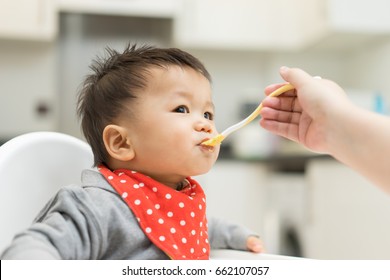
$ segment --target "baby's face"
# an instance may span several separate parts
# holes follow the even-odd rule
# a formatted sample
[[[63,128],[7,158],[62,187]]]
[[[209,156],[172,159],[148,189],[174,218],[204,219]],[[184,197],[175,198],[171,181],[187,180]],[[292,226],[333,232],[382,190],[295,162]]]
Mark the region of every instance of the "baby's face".
[[[186,177],[206,173],[216,161],[219,151],[219,146],[210,149],[201,145],[203,141],[217,135],[214,120],[214,107],[211,97],[211,87],[209,81],[201,74],[190,68],[181,68],[177,66],[170,66],[166,68],[152,68],[147,88],[133,100],[131,106],[132,114],[135,118],[120,125],[127,128],[133,146],[135,150],[135,157],[131,162],[132,168],[168,185],[178,184]]]

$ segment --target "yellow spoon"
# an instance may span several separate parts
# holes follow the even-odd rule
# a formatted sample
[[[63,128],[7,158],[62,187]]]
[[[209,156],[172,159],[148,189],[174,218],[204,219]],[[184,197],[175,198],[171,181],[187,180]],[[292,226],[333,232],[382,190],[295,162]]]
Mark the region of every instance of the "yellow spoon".
[[[235,131],[243,127],[249,123],[256,118],[259,114],[263,106],[261,102],[258,107],[245,119],[234,125],[228,128],[221,133],[214,137],[208,140],[203,142],[202,145],[209,146],[214,146],[221,143],[226,137]],[[269,96],[274,97],[278,96],[285,92],[294,88],[291,84],[287,84],[283,86],[272,92]]]

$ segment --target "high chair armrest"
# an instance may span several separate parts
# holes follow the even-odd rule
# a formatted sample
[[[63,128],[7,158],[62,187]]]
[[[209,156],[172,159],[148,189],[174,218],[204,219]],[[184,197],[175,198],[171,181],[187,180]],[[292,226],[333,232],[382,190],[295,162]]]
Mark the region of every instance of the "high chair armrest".
[[[223,249],[220,249],[216,250],[211,250],[210,257],[211,260],[298,260],[303,258],[289,256],[279,255],[260,253],[254,253],[246,251],[235,250]]]

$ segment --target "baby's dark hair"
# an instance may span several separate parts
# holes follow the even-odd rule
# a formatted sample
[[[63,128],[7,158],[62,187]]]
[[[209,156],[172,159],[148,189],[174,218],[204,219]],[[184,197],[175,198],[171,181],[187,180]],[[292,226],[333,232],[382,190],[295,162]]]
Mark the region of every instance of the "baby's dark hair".
[[[142,89],[146,88],[149,79],[148,70],[154,67],[166,67],[172,65],[183,67],[189,67],[195,70],[211,81],[210,75],[204,66],[197,58],[186,52],[176,48],[160,48],[144,45],[139,47],[135,44],[128,44],[122,53],[118,52],[110,47],[105,48],[107,57],[97,57],[92,63],[90,67],[93,73],[87,76],[78,95],[77,108],[77,114],[81,121],[81,125],[82,131],[86,139],[91,146],[94,156],[94,166],[108,163],[108,154],[105,148],[102,135],[105,127],[113,122],[125,109],[125,105],[132,99],[136,98]]]

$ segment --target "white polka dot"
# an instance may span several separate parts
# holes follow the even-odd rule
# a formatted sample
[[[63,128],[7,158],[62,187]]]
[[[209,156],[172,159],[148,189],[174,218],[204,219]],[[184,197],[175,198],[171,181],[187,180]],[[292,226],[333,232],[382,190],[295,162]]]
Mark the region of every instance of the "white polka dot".
[[[152,209],[149,209],[145,212],[149,215],[152,215],[153,211]]]
[[[179,247],[175,244],[174,243],[173,248],[177,250],[178,248]]]
[[[180,208],[184,208],[184,206],[185,206],[183,202],[180,202],[179,205]]]
[[[129,193],[125,192],[123,193],[122,194],[122,198],[125,198],[129,195],[127,194]]]
[[[120,180],[120,183],[126,183],[128,181],[124,180]]]
[[[198,226],[202,227],[203,226],[203,222],[200,222],[200,225]]]
[[[138,173],[135,171],[131,171],[131,173],[136,174],[134,173]]]
[[[183,244],[186,244],[187,243],[187,239],[183,237],[181,241],[182,241]]]
[[[161,218],[157,221],[161,224],[165,223],[163,222],[165,221]]]
[[[171,228],[170,231],[172,234],[176,233],[176,229],[175,228]]]
[[[125,173],[121,172],[117,174],[119,175],[117,176],[121,176]]]
[[[146,227],[148,228],[145,228],[145,232],[147,233],[151,233],[151,231],[152,231],[150,227]]]
[[[199,209],[202,210],[202,208],[203,208],[201,204],[199,204]]]
[[[142,202],[138,199],[134,201],[135,205],[140,205],[141,203]]]
[[[185,220],[181,220],[180,223],[181,226],[185,226],[186,225],[186,221]]]
[[[139,185],[140,187],[144,187],[145,186],[144,183],[141,182]]]
[[[207,238],[205,239],[205,243],[207,243],[208,245],[209,242]]]
[[[157,192],[158,191],[157,187],[154,187],[152,188],[153,192]]]
[[[160,205],[159,204],[155,204],[155,208],[158,209],[160,209]]]
[[[166,196],[166,199],[171,199],[172,198],[171,194],[166,194],[165,198]]]
[[[111,180],[113,179],[113,176],[109,175],[111,176],[108,176],[108,179]]]
[[[208,249],[204,248],[201,250],[205,253],[208,251],[206,250]]]
[[[194,252],[194,248],[191,248],[190,251],[192,255]]]
[[[140,188],[139,187],[139,185],[137,184],[135,184],[132,186],[136,189]]]
[[[167,215],[169,217],[173,217],[173,212],[168,212]]]
[[[192,235],[195,235],[196,233],[195,229],[194,231],[193,229],[191,232]]]
[[[190,213],[190,214],[193,219],[195,217],[195,213],[193,212]]]
[[[192,194],[191,192],[191,196],[195,196],[197,194],[193,192]]]
[[[160,236],[159,239],[161,241],[165,241],[165,237],[164,236]]]

